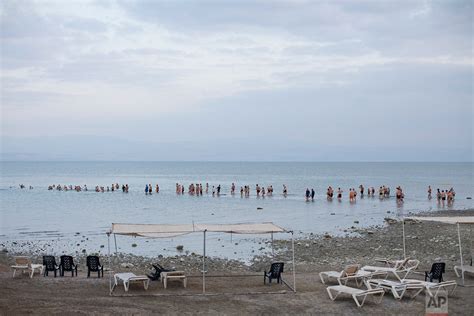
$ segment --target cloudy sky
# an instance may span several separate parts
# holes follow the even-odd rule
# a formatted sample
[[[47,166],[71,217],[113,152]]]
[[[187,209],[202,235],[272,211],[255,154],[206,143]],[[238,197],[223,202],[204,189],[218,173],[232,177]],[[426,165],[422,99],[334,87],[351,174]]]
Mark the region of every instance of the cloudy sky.
[[[1,31],[1,157],[6,160],[192,160],[415,161],[473,161],[473,1],[216,1],[55,1],[3,0],[0,5]]]

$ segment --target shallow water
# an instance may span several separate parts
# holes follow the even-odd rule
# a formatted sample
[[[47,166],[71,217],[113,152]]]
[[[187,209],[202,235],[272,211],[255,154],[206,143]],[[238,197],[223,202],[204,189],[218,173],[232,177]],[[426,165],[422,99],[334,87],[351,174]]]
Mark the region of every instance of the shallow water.
[[[473,196],[473,163],[271,163],[151,162],[1,162],[2,174],[0,185],[0,242],[15,241],[32,241],[47,252],[75,252],[84,249],[88,252],[107,251],[106,233],[112,223],[217,223],[272,222],[298,234],[319,233],[343,234],[344,230],[352,226],[363,227],[382,224],[384,216],[394,217],[413,212],[448,208],[437,204],[436,199],[427,200],[427,185],[432,185],[434,195],[437,188],[444,189],[455,188],[456,201],[449,208],[460,209],[472,208],[472,201],[465,198]],[[270,251],[269,236],[233,236],[209,233],[207,252],[211,255],[244,259],[259,252]],[[175,245],[182,244],[185,250],[202,253],[202,235],[194,234],[170,239],[152,240],[118,236],[119,250],[145,255],[176,254]],[[389,186],[394,194],[396,185],[404,188],[405,200],[400,204],[394,199],[358,198],[356,203],[349,203],[347,193],[350,187],[358,188],[359,184],[377,188],[381,185]],[[219,197],[205,196],[175,195],[175,182],[184,183],[209,183],[210,187],[221,184],[223,194]],[[92,191],[96,185],[106,186],[116,182],[130,185],[130,193],[114,192],[97,193]],[[52,184],[88,185],[89,192],[61,191],[48,191],[47,186]],[[329,184],[334,188],[341,187],[345,192],[343,200],[328,202],[324,196]],[[273,197],[256,198],[254,188],[256,183],[267,186],[272,184],[275,190]],[[244,185],[250,185],[252,190],[250,198],[241,198],[239,193],[234,196],[230,195],[230,184],[236,182],[237,191]],[[160,193],[146,196],[143,191],[146,183],[160,184]],[[315,202],[304,202],[304,192],[307,187],[316,189]],[[282,196],[282,183],[288,186],[289,194],[286,198]],[[32,190],[18,188],[19,183],[34,186]],[[288,238],[282,235],[274,238]]]

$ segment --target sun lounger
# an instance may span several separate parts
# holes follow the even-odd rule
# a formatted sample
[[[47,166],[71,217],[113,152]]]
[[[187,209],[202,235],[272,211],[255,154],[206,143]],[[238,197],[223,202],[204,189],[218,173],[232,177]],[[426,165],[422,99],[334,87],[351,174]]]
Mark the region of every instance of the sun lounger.
[[[161,272],[161,280],[165,289],[167,288],[167,284],[169,280],[178,280],[183,282],[184,288],[188,287],[187,286],[187,276],[186,276],[184,271],[169,271],[167,272]]]
[[[41,264],[32,264],[30,259],[29,257],[21,256],[17,256],[13,259],[15,259],[15,264],[10,267],[13,269],[13,276],[14,278],[17,270],[21,270],[23,274],[26,270],[29,274],[31,279],[33,276],[35,271],[38,271],[41,275],[43,272],[43,265]]]
[[[398,260],[394,260],[386,258],[375,258],[374,261],[381,263],[382,263],[387,267],[396,267],[402,263],[403,263],[404,259]]]
[[[457,277],[464,277],[465,272],[466,273],[469,273],[474,274],[474,266],[468,265],[464,265],[461,269],[461,266],[455,266],[454,268],[455,274],[456,272]]]
[[[156,270],[152,273],[146,275],[153,281],[160,280],[161,276],[161,273],[164,272],[177,271],[173,268],[168,268],[168,269],[161,266],[160,264],[156,263],[157,264],[152,264],[152,267]]]
[[[320,272],[319,275],[322,283],[324,284],[332,278],[337,280],[340,285],[346,285],[349,280],[355,280],[358,287],[364,282],[359,282],[360,279],[366,278],[371,276],[372,272],[364,271],[360,270],[360,265],[355,264],[346,266],[341,272],[335,271],[330,271]]]
[[[402,282],[383,279],[369,279],[368,282],[372,288],[381,288],[387,290],[391,292],[395,299],[401,300],[403,298],[407,291],[412,290],[417,292],[411,295],[411,299],[415,297],[425,289],[425,285],[420,283],[402,283]]]
[[[409,274],[411,272],[418,267],[420,261],[416,260],[411,260],[405,259],[403,262],[395,267],[391,267],[369,266],[365,266],[361,268],[362,270],[371,272],[392,274],[400,281],[401,281],[406,278]]]
[[[331,300],[335,301],[334,300],[342,293],[351,295],[353,299],[358,307],[362,307],[368,295],[375,295],[375,296],[379,295],[379,299],[375,301],[377,304],[381,302],[385,292],[382,288],[369,289],[365,290],[354,288],[343,285],[337,285],[335,286],[330,286],[327,288],[327,292]]]
[[[438,283],[433,282],[429,282],[413,279],[406,279],[402,281],[402,283],[407,284],[422,284],[424,287],[425,291],[429,296],[433,297],[437,297],[438,293],[441,291],[445,291],[448,295],[452,295],[456,289],[457,285],[456,281],[446,281]]]
[[[149,279],[148,277],[144,275],[140,275],[138,276],[133,273],[116,273],[118,274],[114,274],[114,280],[115,282],[113,286],[112,291],[118,284],[119,280],[123,282],[124,288],[127,293],[129,289],[129,287],[131,282],[143,282],[144,288],[146,291],[148,288],[149,283]]]

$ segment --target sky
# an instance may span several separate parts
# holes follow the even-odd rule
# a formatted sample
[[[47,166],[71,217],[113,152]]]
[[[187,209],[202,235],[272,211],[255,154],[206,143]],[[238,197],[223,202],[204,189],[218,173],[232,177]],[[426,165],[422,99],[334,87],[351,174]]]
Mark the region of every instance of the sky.
[[[308,1],[304,0],[282,1],[125,1],[121,0],[59,1],[2,0],[0,4],[1,92],[1,160],[61,160],[296,161],[473,161],[473,1]]]

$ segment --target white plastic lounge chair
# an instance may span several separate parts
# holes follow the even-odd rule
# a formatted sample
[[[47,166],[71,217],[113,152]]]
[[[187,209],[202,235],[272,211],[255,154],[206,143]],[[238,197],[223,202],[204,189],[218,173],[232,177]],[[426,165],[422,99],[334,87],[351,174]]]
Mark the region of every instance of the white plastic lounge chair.
[[[420,261],[414,260],[405,259],[402,263],[398,264],[394,267],[367,266],[362,267],[361,270],[377,273],[382,273],[384,272],[388,274],[393,274],[400,282],[408,276],[408,274],[418,267]]]
[[[324,284],[332,278],[337,280],[340,285],[346,285],[349,280],[355,280],[358,287],[360,287],[363,282],[359,282],[359,280],[365,278],[370,277],[371,272],[365,271],[360,271],[360,265],[356,264],[352,264],[354,265],[349,265],[345,267],[343,271],[337,272],[339,271],[328,271],[320,272],[319,275],[322,283]]]
[[[456,272],[457,277],[463,277],[464,279],[464,274],[467,273],[469,273],[474,274],[474,266],[467,265],[463,265],[462,269],[461,266],[455,266],[454,268],[455,274]]]
[[[17,256],[13,259],[15,259],[15,265],[10,266],[13,270],[13,276],[14,278],[17,270],[21,270],[23,275],[24,271],[28,271],[30,278],[32,278],[34,274],[35,271],[38,271],[41,275],[43,271],[43,265],[41,264],[32,264],[30,259],[29,257],[21,256]]]
[[[382,263],[387,267],[397,268],[398,267],[407,259],[400,259],[396,260],[385,258],[375,258],[374,261],[381,263]]]
[[[456,281],[446,281],[438,283],[433,282],[429,282],[413,279],[406,279],[402,281],[402,283],[407,284],[420,284],[424,286],[425,291],[429,296],[433,297],[437,297],[438,293],[441,291],[445,291],[448,295],[452,295],[456,289],[457,285]]]
[[[187,286],[187,278],[184,271],[170,271],[166,272],[161,272],[161,280],[165,289],[167,288],[167,284],[169,280],[179,280],[183,282],[184,288],[188,287]]]
[[[414,298],[425,289],[425,285],[420,283],[402,283],[402,282],[383,279],[369,279],[368,282],[372,288],[381,288],[387,290],[391,292],[395,299],[401,300],[403,298],[407,291],[412,290],[416,292],[409,298]]]
[[[125,291],[128,292],[129,288],[131,282],[143,282],[144,288],[146,290],[148,289],[149,283],[149,279],[148,277],[144,275],[140,275],[138,276],[133,273],[116,273],[118,274],[114,274],[114,280],[115,282],[112,289],[112,292],[117,285],[118,285],[118,281],[121,280],[123,283]]]
[[[376,295],[374,296],[380,295],[378,300],[374,300],[377,304],[381,302],[385,292],[383,288],[378,288],[372,289],[368,284],[369,289],[365,290],[350,287],[343,285],[337,285],[335,286],[330,286],[326,289],[330,299],[334,301],[341,293],[347,294],[351,295],[356,304],[359,308],[363,306],[366,299],[368,295]]]

